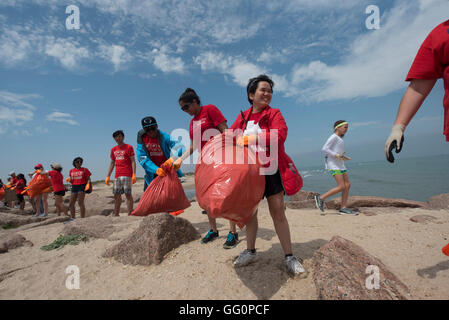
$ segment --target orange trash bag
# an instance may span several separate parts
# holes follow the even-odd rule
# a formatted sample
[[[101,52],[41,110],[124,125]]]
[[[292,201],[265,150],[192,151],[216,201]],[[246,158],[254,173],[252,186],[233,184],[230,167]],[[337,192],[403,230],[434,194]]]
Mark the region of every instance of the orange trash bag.
[[[446,245],[446,246],[442,248],[443,255],[444,254],[446,254],[444,255],[449,256],[449,244]]]
[[[260,174],[259,170],[261,165],[257,158],[256,154],[249,148],[236,145],[236,138],[230,133],[226,132],[216,136],[203,147],[201,154],[201,159],[196,166],[195,173],[195,188],[198,204],[202,208],[213,218],[224,218],[233,221],[242,229],[251,218],[263,196],[265,188],[265,176]]]
[[[1,189],[0,187],[0,201],[2,201],[3,200],[5,196],[5,191],[3,186]]]
[[[34,177],[30,182],[27,188],[28,194],[31,199],[35,197],[35,196],[43,193],[47,193],[52,191],[51,185],[51,181],[47,175],[43,175],[38,173]]]
[[[148,186],[146,190],[143,194],[135,210],[130,214],[133,216],[145,216],[156,213],[168,212],[180,214],[179,211],[187,208],[191,205],[185,194],[185,193],[176,173],[173,168],[163,168],[166,174],[164,177],[157,176]]]

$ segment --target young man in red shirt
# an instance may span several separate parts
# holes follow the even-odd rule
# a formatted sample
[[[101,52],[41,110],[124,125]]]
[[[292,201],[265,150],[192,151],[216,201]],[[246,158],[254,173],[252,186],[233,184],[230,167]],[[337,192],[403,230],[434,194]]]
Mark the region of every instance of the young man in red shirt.
[[[397,153],[401,151],[404,139],[404,132],[406,127],[412,119],[432,89],[439,78],[443,78],[445,93],[443,101],[444,113],[444,131],[443,133],[446,137],[446,141],[449,141],[449,19],[433,29],[422,44],[418,52],[405,81],[410,81],[409,86],[404,94],[400,103],[396,119],[390,135],[385,144],[385,151],[386,157],[389,162],[394,162],[392,151],[394,148]]]
[[[136,172],[135,154],[132,146],[124,143],[124,133],[121,129],[113,133],[113,137],[117,144],[117,146],[113,147],[110,154],[111,161],[106,179],[105,180],[106,185],[109,185],[110,181],[110,176],[115,166],[115,178],[113,187],[113,191],[115,203],[114,208],[114,216],[119,216],[123,193],[125,194],[127,203],[128,215],[130,215],[133,209],[132,184],[137,183]]]

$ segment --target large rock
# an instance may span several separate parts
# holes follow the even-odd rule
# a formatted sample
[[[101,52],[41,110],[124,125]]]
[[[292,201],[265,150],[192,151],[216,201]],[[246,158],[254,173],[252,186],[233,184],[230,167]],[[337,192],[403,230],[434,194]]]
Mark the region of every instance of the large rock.
[[[449,193],[445,193],[447,194],[442,194],[432,197],[428,199],[429,206],[433,209],[449,209]]]
[[[26,216],[24,215],[20,215],[8,212],[0,212],[0,226],[7,225],[11,226],[12,227],[16,227],[28,224],[42,221],[47,219],[49,218],[38,217],[34,217],[30,215]]]
[[[29,241],[25,240],[27,239],[21,235],[17,233],[13,233],[7,235],[0,238],[0,253],[3,253],[8,251],[9,250],[21,247],[21,246],[26,245],[32,246],[33,244]]]
[[[428,204],[424,202],[415,201],[403,199],[396,199],[386,198],[367,196],[353,196],[349,197],[347,207],[389,207],[412,208],[428,208]],[[340,209],[341,205],[341,197],[331,200],[325,202],[325,206],[329,209]]]
[[[437,220],[437,218],[433,216],[429,215],[417,215],[412,217],[411,216],[410,221],[417,223],[420,223],[427,224],[427,222],[431,222]]]
[[[190,222],[185,219],[178,217],[174,217],[166,213],[154,214],[144,217],[138,228],[126,238],[116,245],[106,251],[103,255],[105,257],[113,257],[118,261],[124,264],[139,265],[143,265],[158,264],[162,262],[163,258],[167,253],[181,245],[200,238],[200,235]]]
[[[91,216],[93,217],[82,218],[78,218],[71,222],[65,225],[62,232],[65,235],[80,234],[84,234],[90,237],[96,238],[107,239],[113,234],[114,230],[113,220],[111,218],[103,216]]]
[[[334,236],[331,241],[315,252],[313,257],[314,269],[314,273],[313,278],[316,286],[319,299],[332,300],[401,300],[410,298],[410,292],[406,285],[401,282],[379,259],[371,255],[354,243],[339,236]],[[367,273],[367,266],[377,266],[379,269],[379,289],[374,288],[370,289],[366,286],[367,278],[373,274],[371,270]]]
[[[290,197],[289,201],[286,203],[286,207],[293,209],[309,209],[316,208],[314,197],[315,195],[319,195],[320,194],[315,192],[309,191],[300,191]]]

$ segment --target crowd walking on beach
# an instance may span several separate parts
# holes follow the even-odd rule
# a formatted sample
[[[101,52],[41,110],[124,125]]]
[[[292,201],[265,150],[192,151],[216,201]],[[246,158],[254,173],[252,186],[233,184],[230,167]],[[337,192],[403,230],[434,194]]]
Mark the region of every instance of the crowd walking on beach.
[[[124,193],[127,213],[132,215],[134,202],[131,189],[137,181],[136,170],[136,157],[144,172],[144,193],[157,177],[167,177],[167,168],[172,168],[178,178],[182,178],[181,164],[197,150],[199,154],[216,138],[211,131],[224,135],[228,132],[240,132],[236,137],[236,145],[271,159],[259,165],[265,169],[265,189],[260,200],[266,198],[274,227],[284,255],[284,264],[290,273],[301,274],[306,272],[301,259],[295,256],[292,247],[289,223],[285,213],[284,198],[298,192],[302,187],[302,179],[297,168],[285,150],[284,144],[287,138],[288,126],[280,110],[270,106],[273,96],[274,82],[268,75],[260,75],[248,80],[246,92],[250,108],[237,114],[230,128],[225,117],[218,107],[212,104],[202,104],[199,96],[193,88],[187,88],[178,98],[179,109],[191,118],[189,125],[190,145],[187,149],[181,142],[165,132],[162,123],[160,128],[155,114],[143,117],[137,136],[136,152],[130,144],[125,143],[125,134],[121,129],[111,133],[115,144],[110,151],[110,164],[106,172],[105,185],[111,185],[111,175],[115,169],[112,190],[114,201],[113,216],[119,216]],[[83,165],[84,159],[78,156],[74,160],[65,182],[71,185],[68,189],[63,181],[63,167],[58,163],[51,163],[51,171],[45,171],[43,165],[38,163],[28,175],[28,181],[23,173],[10,172],[7,184],[0,180],[0,189],[5,197],[5,206],[24,210],[26,197],[30,203],[35,217],[48,217],[48,194],[53,192],[57,214],[76,219],[76,204],[78,204],[81,219],[86,217],[85,196],[92,191],[91,171]],[[434,86],[438,78],[444,78],[445,97],[443,101],[444,111],[444,134],[449,142],[449,20],[437,26],[427,37],[419,49],[406,79],[409,83],[400,103],[390,135],[385,144],[385,156],[387,161],[394,162],[393,150],[399,154],[404,144],[404,131]],[[341,206],[339,210],[340,215],[357,216],[357,208],[350,208],[348,200],[351,184],[345,162],[352,159],[346,155],[344,140],[350,125],[347,121],[338,119],[331,127],[331,134],[322,147],[325,168],[338,185],[323,194],[314,196],[318,213],[325,214],[325,200],[341,192]],[[235,267],[243,267],[257,260],[256,246],[258,227],[257,206],[245,226],[246,236],[246,247],[233,262]],[[210,228],[201,240],[204,245],[219,238],[216,220],[206,209],[203,213],[207,217]],[[229,229],[223,249],[232,249],[240,243],[235,221],[229,220]],[[48,179],[48,187],[33,196],[29,194],[38,179]],[[65,206],[64,197],[70,188],[69,206]],[[274,171],[267,170],[273,162],[277,164]],[[270,147],[276,143],[276,152]]]

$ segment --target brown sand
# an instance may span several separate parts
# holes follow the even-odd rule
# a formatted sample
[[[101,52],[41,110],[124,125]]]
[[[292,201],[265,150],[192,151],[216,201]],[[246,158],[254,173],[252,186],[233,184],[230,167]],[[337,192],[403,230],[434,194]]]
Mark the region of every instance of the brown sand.
[[[289,277],[283,269],[283,255],[265,200],[259,206],[259,230],[256,246],[258,250],[258,261],[252,265],[238,269],[233,268],[232,261],[246,246],[244,230],[239,232],[241,243],[235,248],[227,250],[222,248],[229,230],[228,221],[221,219],[217,220],[221,238],[205,245],[198,240],[182,246],[169,253],[161,264],[148,266],[126,266],[114,260],[101,257],[106,248],[112,246],[137,228],[141,217],[127,217],[126,213],[121,213],[121,218],[107,217],[116,220],[124,228],[113,236],[115,240],[93,239],[75,246],[68,245],[60,250],[44,252],[39,248],[54,241],[63,229],[63,224],[55,224],[19,232],[33,243],[34,247],[21,247],[0,255],[0,295],[0,299],[223,299],[317,299],[316,290],[313,280],[312,254],[335,235],[339,235],[356,243],[380,259],[410,288],[413,299],[449,299],[449,258],[441,254],[441,248],[449,242],[449,210],[432,211],[421,209],[379,209],[378,215],[341,216],[330,209],[324,217],[316,210],[286,210],[291,232],[294,254],[304,259],[304,265],[309,272],[308,278],[302,279]],[[87,196],[87,209],[95,206],[96,211],[113,208],[110,187],[97,185],[93,194]],[[201,208],[194,202],[180,217],[187,218],[203,236],[209,228],[206,216],[201,214]],[[76,265],[80,270],[80,290],[70,290],[66,288],[66,267]],[[430,214],[438,219],[424,224],[411,222],[408,218],[420,214]],[[135,199],[143,192],[141,180],[132,188]],[[188,188],[193,186],[193,176],[189,176],[183,185]],[[126,211],[124,202],[121,211]]]

